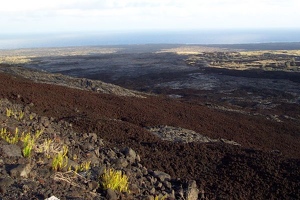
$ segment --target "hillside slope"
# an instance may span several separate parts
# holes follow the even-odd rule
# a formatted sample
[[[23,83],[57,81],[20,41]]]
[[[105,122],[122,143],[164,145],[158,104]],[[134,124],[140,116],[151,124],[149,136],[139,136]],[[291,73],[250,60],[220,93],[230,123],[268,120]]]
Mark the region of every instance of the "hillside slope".
[[[0,73],[0,99],[6,98],[11,101],[25,105],[33,104],[32,111],[42,116],[52,117],[57,121],[64,120],[72,124],[75,131],[82,132],[94,132],[106,141],[108,146],[122,148],[129,146],[137,152],[141,157],[142,164],[153,170],[161,170],[170,174],[173,178],[188,179],[196,180],[198,184],[205,192],[209,199],[300,199],[300,175],[300,125],[286,122],[280,123],[257,116],[250,116],[239,113],[233,113],[215,110],[202,105],[197,105],[163,97],[151,96],[144,98],[121,96],[77,89],[51,84],[37,83],[19,76]],[[149,132],[144,128],[165,125],[189,129],[214,139],[223,138],[237,142],[242,146],[235,146],[224,143],[184,143],[164,141]]]

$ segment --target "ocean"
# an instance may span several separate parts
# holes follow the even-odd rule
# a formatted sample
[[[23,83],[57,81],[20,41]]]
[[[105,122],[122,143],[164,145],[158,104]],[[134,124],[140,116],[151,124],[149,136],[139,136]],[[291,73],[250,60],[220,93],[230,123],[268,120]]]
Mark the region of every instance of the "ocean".
[[[300,29],[273,29],[263,30],[261,29],[257,30],[251,29],[253,30],[205,30],[183,31],[138,31],[116,32],[118,31],[110,32],[75,32],[65,33],[17,34],[0,34],[0,49],[36,48],[47,47],[58,47],[81,46],[115,45],[140,44],[237,44],[260,43],[294,42],[300,42]]]

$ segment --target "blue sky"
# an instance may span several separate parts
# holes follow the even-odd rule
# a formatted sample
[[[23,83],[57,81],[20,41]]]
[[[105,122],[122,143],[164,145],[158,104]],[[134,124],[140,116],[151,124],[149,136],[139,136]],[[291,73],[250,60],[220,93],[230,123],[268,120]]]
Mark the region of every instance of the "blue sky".
[[[114,31],[185,30],[218,29],[241,29],[293,28],[300,29],[300,11],[300,0],[190,0],[84,0],[2,0],[0,8],[0,24],[1,30],[0,34],[13,33],[19,34],[28,33],[52,33],[82,31],[101,31],[105,32]]]

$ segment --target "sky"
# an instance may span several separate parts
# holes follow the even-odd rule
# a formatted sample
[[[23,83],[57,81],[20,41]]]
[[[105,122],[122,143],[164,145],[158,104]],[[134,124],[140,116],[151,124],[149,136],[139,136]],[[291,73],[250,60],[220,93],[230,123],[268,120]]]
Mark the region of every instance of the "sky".
[[[50,33],[70,32],[95,31],[107,32],[114,31],[139,31],[184,30],[223,29],[267,29],[271,28],[290,29],[300,29],[300,11],[300,0],[0,0],[0,34]]]

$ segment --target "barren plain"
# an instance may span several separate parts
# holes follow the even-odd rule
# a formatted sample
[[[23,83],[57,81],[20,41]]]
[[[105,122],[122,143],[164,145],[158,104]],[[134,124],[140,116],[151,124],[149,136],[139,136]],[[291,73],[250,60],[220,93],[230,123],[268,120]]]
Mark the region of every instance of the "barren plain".
[[[85,78],[102,81],[118,85],[126,88],[144,92],[167,95],[171,97],[201,103],[216,108],[252,114],[263,114],[268,118],[280,121],[287,119],[299,120],[300,84],[300,43],[271,43],[266,44],[222,45],[210,45],[206,46],[192,45],[140,45],[122,46],[55,48],[45,49],[26,49],[2,51],[2,62],[15,63],[29,68],[81,78]]]

